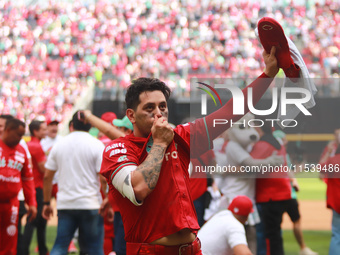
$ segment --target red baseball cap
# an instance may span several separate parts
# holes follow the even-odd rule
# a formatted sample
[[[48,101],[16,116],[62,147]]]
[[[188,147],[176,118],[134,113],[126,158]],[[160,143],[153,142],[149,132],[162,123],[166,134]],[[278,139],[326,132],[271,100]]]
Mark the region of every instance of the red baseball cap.
[[[228,210],[232,211],[233,213],[238,215],[247,216],[251,213],[254,212],[253,207],[252,201],[246,196],[242,195],[239,195],[234,198],[228,207]]]
[[[276,53],[275,53],[279,67],[282,68],[285,73],[286,77],[293,78],[299,78],[300,67],[295,64],[291,57],[288,42],[284,33],[284,31],[280,24],[275,20],[269,17],[264,17],[258,21],[258,30],[260,41],[265,50],[269,54],[272,46],[276,46]]]
[[[46,119],[46,123],[47,125],[54,124],[59,124],[60,122],[61,121],[56,118],[52,117],[53,118],[48,118]]]
[[[117,118],[116,114],[113,112],[106,112],[101,115],[101,119],[110,124],[112,124],[113,120]]]

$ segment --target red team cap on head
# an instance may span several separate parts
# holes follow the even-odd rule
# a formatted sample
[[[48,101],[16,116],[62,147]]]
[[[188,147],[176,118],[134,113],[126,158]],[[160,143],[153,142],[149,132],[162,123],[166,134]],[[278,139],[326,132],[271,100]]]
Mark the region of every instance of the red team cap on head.
[[[106,112],[101,115],[101,119],[110,124],[112,124],[113,120],[116,119],[117,119],[117,117],[115,113],[113,112]]]
[[[277,21],[273,19],[268,17],[263,17],[265,18],[260,19],[258,23],[258,31],[260,40],[262,45],[267,53],[270,53],[272,46],[276,46],[276,57],[278,62],[278,66],[283,69],[284,73],[285,73],[286,77],[293,78],[298,78],[300,69],[293,61],[291,57],[287,39],[286,38],[283,30],[281,26]]]
[[[53,118],[48,118],[46,119],[46,123],[47,125],[54,124],[59,124],[60,122],[61,121],[56,118],[52,117]]]
[[[243,216],[247,216],[251,213],[254,212],[253,207],[252,201],[246,196],[242,195],[239,195],[234,198],[228,207],[228,211],[229,210],[235,214]]]

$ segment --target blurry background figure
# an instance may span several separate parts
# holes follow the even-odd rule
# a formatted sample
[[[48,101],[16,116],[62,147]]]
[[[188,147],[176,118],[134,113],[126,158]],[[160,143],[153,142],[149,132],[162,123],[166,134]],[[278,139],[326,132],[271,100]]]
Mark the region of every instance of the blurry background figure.
[[[256,198],[257,208],[261,219],[260,223],[256,225],[257,243],[257,255],[267,254],[268,255],[283,255],[284,251],[281,227],[283,213],[289,209],[292,197],[290,179],[288,173],[281,171],[269,171],[265,173],[258,173],[256,180]],[[287,166],[286,157],[286,150],[272,134],[272,126],[269,122],[264,121],[264,124],[260,127],[256,127],[260,137],[260,140],[255,143],[250,154],[255,159],[263,159],[275,155],[283,157],[284,161],[281,167]]]
[[[0,254],[4,254],[15,255],[17,252],[18,220],[19,208],[18,193],[22,187],[26,202],[28,205],[28,220],[30,221],[35,219],[37,212],[37,206],[34,185],[33,173],[24,148],[19,143],[25,133],[25,123],[15,118],[4,119],[2,115],[1,124],[5,123],[4,128],[2,124],[0,130],[1,134],[0,145],[1,164],[0,165],[1,178],[0,183],[0,248]]]
[[[189,188],[190,193],[195,209],[198,223],[200,227],[204,224],[205,220],[204,218],[205,214],[205,210],[208,208],[212,198],[211,192],[208,192],[208,187],[212,187],[213,180],[211,175],[209,172],[204,170],[210,166],[216,166],[215,155],[212,149],[201,155],[197,158],[190,158],[190,162],[188,170],[190,179]],[[196,120],[194,119],[196,118],[189,117],[182,119],[182,124],[190,123]]]
[[[47,119],[46,122],[47,126],[47,130],[46,137],[41,140],[40,142],[43,149],[46,155],[48,156],[49,153],[55,143],[59,141],[59,140],[63,138],[58,134],[58,126],[60,122],[59,120],[55,119]]]
[[[113,125],[115,126],[121,131],[125,133],[125,135],[128,135],[132,133],[133,131],[133,126],[131,122],[128,118],[129,117],[125,116],[121,119],[114,119],[113,121]]]
[[[79,229],[79,246],[82,253],[92,255],[103,255],[103,241],[104,237],[103,220],[100,208],[106,208],[102,203],[102,199],[100,193],[100,183],[106,188],[106,182],[99,174],[100,167],[102,159],[102,153],[104,149],[104,145],[99,141],[88,133],[91,126],[90,124],[84,124],[79,118],[79,111],[73,115],[72,121],[74,131],[64,137],[61,141],[54,145],[46,163],[46,172],[44,180],[44,202],[43,215],[45,219],[49,219],[53,213],[53,209],[50,204],[52,186],[52,182],[55,172],[59,171],[59,189],[57,199],[58,221],[57,236],[51,254],[66,254],[70,243],[76,230]],[[113,217],[112,210],[110,215]]]
[[[336,151],[340,143],[339,139],[340,135],[340,129],[335,129],[334,132],[334,139],[328,142],[328,143],[324,149],[320,157],[319,163],[325,163],[329,158],[334,156],[336,153]],[[322,178],[322,175],[321,176]]]
[[[215,150],[217,154],[220,154],[223,149],[225,159],[224,166],[230,167],[235,169],[235,171],[224,172],[214,175],[220,177],[219,185],[222,195],[220,207],[226,209],[233,198],[239,195],[244,195],[251,199],[254,206],[254,211],[249,215],[248,220],[245,226],[248,246],[254,255],[257,249],[256,224],[260,223],[260,218],[255,203],[256,175],[251,172],[241,172],[236,170],[245,167],[276,165],[280,165],[284,162],[283,157],[277,156],[271,156],[260,159],[254,159],[249,153],[254,143],[259,140],[259,135],[255,128],[247,124],[250,121],[255,118],[253,114],[248,113],[238,121],[238,125],[234,125],[228,129],[228,141],[224,149],[224,143],[221,148],[221,138],[216,142],[218,146],[219,150]]]
[[[297,180],[294,176],[294,173],[290,172],[291,194],[291,200],[289,201],[289,205],[287,209],[287,213],[289,216],[293,224],[293,232],[296,240],[299,246],[300,250],[299,255],[318,255],[318,253],[313,251],[308,247],[306,245],[303,236],[302,228],[301,223],[301,215],[299,209],[299,205],[297,199],[297,193],[299,190],[299,186]],[[274,130],[273,135],[280,143],[283,146],[287,149],[288,139],[287,141],[286,135],[283,131],[279,130]],[[288,153],[286,153],[287,166],[291,167],[291,161]]]
[[[60,121],[56,119],[48,119],[46,120],[47,128],[47,134],[45,138],[44,138],[40,141],[42,148],[45,153],[45,154],[47,158],[49,154],[54,144],[55,144],[63,138],[58,133],[58,125]],[[53,182],[52,197],[56,198],[58,189],[58,183],[57,185],[58,179],[57,174],[56,174],[53,180]]]
[[[208,190],[209,187],[212,187],[213,181],[211,174],[205,171],[204,169],[210,166],[216,166],[215,156],[213,150],[209,150],[198,158],[191,158],[189,166],[190,186],[190,193],[193,201],[197,216],[198,223],[201,227],[205,221],[204,217],[205,215],[205,211],[209,206],[212,199],[212,195]]]
[[[247,244],[246,235],[244,225],[248,219],[248,215],[253,211],[253,205],[251,200],[245,196],[236,196],[229,205],[227,210],[223,210],[214,215],[211,219],[208,220],[198,232],[198,236],[201,241],[203,254],[208,255],[215,255],[219,254],[230,255],[250,255],[252,254]]]
[[[330,208],[332,211],[332,235],[330,243],[329,251],[329,255],[335,255],[339,254],[340,248],[340,174],[337,170],[340,164],[340,134],[338,128],[335,132],[335,138],[334,143],[338,144],[338,146],[333,154],[330,148],[321,159],[320,162],[322,165],[323,173],[322,177],[326,177],[327,189],[326,193],[327,201],[327,208]]]
[[[46,122],[47,126],[47,133],[46,137],[41,140],[40,142],[45,153],[45,154],[47,158],[52,148],[56,143],[62,139],[62,138],[63,137],[58,134],[58,128],[60,121],[59,119],[55,118],[47,118]],[[52,195],[52,197],[56,199],[58,190],[58,173],[56,173],[53,180]],[[77,240],[72,240],[69,246],[68,252],[71,253],[76,253],[78,250],[76,246],[75,245],[75,241]],[[74,236],[77,236],[77,232],[76,235]]]
[[[22,255],[23,253],[22,236],[23,238],[22,229],[22,220],[23,216],[27,213],[27,210],[25,204],[25,199],[23,191],[23,189],[21,189],[18,195],[19,205],[18,225],[17,254],[18,255]],[[7,114],[2,114],[4,115],[0,115],[0,139],[1,139],[7,120],[15,118],[11,115]],[[31,155],[28,149],[27,144],[24,140],[25,139],[21,139],[19,143],[25,150],[30,167],[32,168]]]
[[[23,247],[24,255],[29,255],[29,248],[32,240],[34,229],[38,230],[37,231],[37,238],[39,253],[39,255],[44,255],[48,254],[48,250],[46,244],[46,227],[47,221],[42,217],[43,199],[43,180],[45,172],[45,168],[46,156],[44,152],[40,143],[41,140],[46,137],[47,129],[46,122],[38,120],[34,120],[29,124],[29,129],[31,136],[31,140],[27,144],[32,157],[32,161],[34,180],[36,192],[37,207],[38,211],[36,219],[34,221],[28,222],[26,224],[23,236]]]

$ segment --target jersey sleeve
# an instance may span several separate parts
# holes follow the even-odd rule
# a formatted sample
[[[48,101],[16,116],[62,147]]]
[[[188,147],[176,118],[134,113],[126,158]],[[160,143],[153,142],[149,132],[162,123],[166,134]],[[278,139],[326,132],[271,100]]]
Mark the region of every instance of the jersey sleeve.
[[[36,193],[35,189],[34,180],[32,169],[30,165],[26,153],[25,155],[25,161],[21,172],[21,176],[23,192],[24,194],[26,203],[30,206],[37,206],[36,197]]]
[[[226,104],[219,109],[203,118],[206,126],[207,132],[209,136],[209,139],[213,140],[214,139],[230,127],[231,120],[235,122],[240,119],[243,115],[233,115],[233,98],[231,98]],[[249,111],[248,104],[247,105],[249,95],[248,94],[249,89],[251,88],[253,92],[252,96],[253,98],[253,105],[256,105],[270,85],[273,80],[273,78],[268,77],[264,72],[256,79],[252,83],[242,90],[244,97],[244,114],[245,114]],[[228,123],[224,124],[219,124],[213,125],[216,119],[228,120]]]
[[[247,242],[244,228],[242,227],[244,226],[240,226],[238,227],[234,226],[230,228],[230,234],[228,239],[228,243],[229,245],[232,249],[236,246],[242,244],[248,245],[247,244]]]
[[[30,151],[30,152],[32,156],[38,164],[39,163],[40,163],[46,160],[46,156],[41,146],[33,146]]]
[[[179,125],[175,128],[175,132],[179,134],[189,145],[190,143],[190,154],[191,158],[198,158],[203,154],[213,148],[213,143],[208,131],[207,125],[204,118],[200,118],[192,122],[181,125]]]
[[[212,113],[189,124],[181,125],[175,129],[185,139],[189,139],[190,144],[190,152],[192,158],[197,158],[204,153],[209,150],[213,148],[213,140],[230,127],[231,121],[235,122],[240,119],[244,115],[233,115],[233,99],[230,99],[226,104],[219,109]],[[250,87],[253,91],[253,104],[255,105],[261,98],[273,80],[273,78],[269,78],[265,73],[263,73],[248,86],[242,90],[244,97],[244,104],[245,114],[249,111],[248,104],[248,93]],[[228,120],[228,123],[224,124],[214,124],[216,119]],[[189,138],[187,134],[182,132],[189,132]]]
[[[118,139],[113,141],[113,142],[106,146],[102,156],[102,161],[100,173],[105,177],[110,184],[113,179],[119,171],[123,168],[127,166],[138,166],[138,151],[129,141],[125,140],[120,140]]]

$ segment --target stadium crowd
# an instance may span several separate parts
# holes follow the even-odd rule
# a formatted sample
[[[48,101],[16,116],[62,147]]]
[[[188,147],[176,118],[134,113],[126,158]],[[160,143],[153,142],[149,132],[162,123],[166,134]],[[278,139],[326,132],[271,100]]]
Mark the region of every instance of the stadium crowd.
[[[166,1],[130,1],[107,3],[103,1],[97,1],[96,5],[84,5],[79,1],[61,2],[57,1],[45,8],[34,6],[14,6],[12,1],[0,1],[0,55],[1,59],[0,74],[0,112],[8,112],[22,119],[31,120],[38,114],[49,115],[56,113],[62,119],[67,115],[81,93],[89,87],[89,82],[96,82],[99,98],[103,91],[108,91],[114,96],[120,92],[125,93],[125,89],[131,80],[138,76],[158,77],[166,82],[171,88],[175,97],[188,96],[190,89],[189,80],[192,75],[205,74],[218,74],[224,77],[243,78],[254,78],[264,67],[261,61],[262,47],[255,36],[254,29],[259,18],[266,16],[274,17],[298,46],[313,77],[338,77],[339,73],[340,24],[339,1],[327,1],[322,4],[307,4],[302,6],[286,2],[263,5],[247,2],[212,1],[206,4],[200,1],[186,2],[176,0]]]

